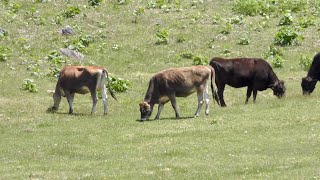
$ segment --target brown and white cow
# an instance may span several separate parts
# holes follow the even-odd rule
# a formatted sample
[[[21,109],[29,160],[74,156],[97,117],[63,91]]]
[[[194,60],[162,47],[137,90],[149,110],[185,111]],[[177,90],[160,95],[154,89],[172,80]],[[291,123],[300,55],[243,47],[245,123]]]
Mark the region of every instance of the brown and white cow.
[[[95,112],[95,108],[98,100],[96,91],[100,89],[104,106],[104,114],[107,114],[108,109],[107,104],[107,92],[105,82],[108,77],[108,73],[106,69],[102,67],[92,66],[65,66],[60,72],[58,80],[54,94],[53,93],[54,104],[51,110],[55,111],[58,110],[61,99],[61,95],[62,96],[66,97],[69,105],[69,114],[73,114],[73,102],[75,93],[82,94],[91,93],[92,100],[93,102],[91,114]],[[112,90],[109,88],[110,94],[115,100],[116,98]]]
[[[195,117],[199,116],[200,109],[205,101],[206,107],[205,114],[208,115],[209,111],[209,102],[208,85],[209,77],[211,80],[211,88],[213,96],[218,103],[218,97],[214,89],[212,82],[215,81],[215,77],[214,68],[207,66],[194,66],[192,67],[173,68],[166,70],[162,71],[156,74],[150,79],[149,86],[147,91],[143,102],[138,105],[140,105],[141,119],[143,121],[149,119],[152,113],[154,105],[159,103],[157,115],[156,115],[155,119],[159,119],[160,115],[165,103],[171,101],[172,106],[175,111],[176,118],[180,118],[179,117],[178,109],[176,103],[176,97],[186,97],[196,92],[198,97],[198,107],[195,113]]]

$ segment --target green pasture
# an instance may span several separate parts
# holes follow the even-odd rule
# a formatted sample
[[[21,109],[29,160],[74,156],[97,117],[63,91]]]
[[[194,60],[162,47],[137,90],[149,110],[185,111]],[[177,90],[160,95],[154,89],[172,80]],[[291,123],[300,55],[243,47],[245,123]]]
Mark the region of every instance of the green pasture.
[[[301,78],[306,75],[303,65],[308,65],[300,59],[308,61],[320,50],[320,1],[316,0],[305,1],[299,0],[237,0],[233,1],[207,0],[188,1],[184,0],[102,0],[100,5],[93,7],[85,0],[0,0],[0,26],[6,33],[0,32],[0,179],[320,179],[320,91],[318,86],[310,96],[302,96]],[[192,118],[197,108],[197,95],[177,99],[181,119],[177,120],[170,104],[166,104],[159,120],[153,120],[156,110],[149,121],[139,122],[140,114],[138,105],[143,99],[151,76],[157,72],[172,67],[191,66],[195,62],[206,64],[214,56],[225,57],[253,57],[264,58],[273,66],[278,66],[275,62],[277,57],[282,68],[273,68],[280,80],[284,80],[287,90],[285,98],[277,99],[270,89],[262,92],[258,92],[257,101],[254,105],[252,99],[245,105],[246,88],[236,89],[226,86],[225,97],[227,108],[221,108],[211,99],[209,116],[204,116],[204,108],[198,118]],[[89,95],[76,95],[74,102],[74,114],[69,116],[67,100],[63,98],[58,113],[47,113],[47,109],[53,104],[51,91],[55,88],[56,79],[53,72],[68,64],[97,65],[106,67],[112,76],[130,81],[129,90],[117,93],[118,102],[108,94],[109,115],[103,116],[102,100],[98,102],[96,114],[90,115],[92,102]],[[71,45],[76,48],[85,56],[83,61],[65,57],[49,60],[47,56]],[[274,37],[282,27],[299,34],[292,45],[275,45]],[[73,36],[62,36],[58,31],[68,25],[77,33]],[[32,93],[22,88],[26,79],[30,79],[38,92]],[[282,55],[276,57],[268,56],[270,46],[280,50]],[[87,38],[92,38],[88,45],[83,46]],[[278,24],[284,21],[290,25]]]

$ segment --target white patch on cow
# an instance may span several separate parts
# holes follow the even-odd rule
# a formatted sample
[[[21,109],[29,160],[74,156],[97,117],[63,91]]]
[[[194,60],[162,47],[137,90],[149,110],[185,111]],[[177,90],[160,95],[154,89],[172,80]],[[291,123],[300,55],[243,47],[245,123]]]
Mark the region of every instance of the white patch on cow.
[[[85,93],[89,93],[90,91],[88,87],[86,86],[82,86],[79,90],[80,92]]]
[[[168,102],[169,101],[169,97],[167,96],[163,96],[159,98],[159,102],[164,103]]]

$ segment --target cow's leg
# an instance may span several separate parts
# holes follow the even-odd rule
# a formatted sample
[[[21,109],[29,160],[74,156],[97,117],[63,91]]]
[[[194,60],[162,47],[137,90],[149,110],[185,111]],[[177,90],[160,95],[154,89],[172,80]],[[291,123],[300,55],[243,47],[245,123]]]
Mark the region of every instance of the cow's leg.
[[[107,92],[106,87],[104,83],[102,83],[100,89],[101,87],[102,102],[103,100],[104,108],[104,114],[105,116],[108,112],[107,101],[108,97],[107,96]]]
[[[93,114],[95,112],[96,106],[98,99],[97,94],[95,90],[90,90],[91,95],[92,99],[92,109],[91,114]]]
[[[204,101],[204,92],[202,91],[198,91],[197,93],[198,103],[198,107],[196,111],[194,116],[197,117],[198,117],[202,106],[204,102],[203,99]]]
[[[63,91],[65,92],[65,95],[67,99],[69,106],[69,114],[72,114],[73,112],[73,102],[75,93],[71,93],[71,92],[67,90]]]
[[[257,90],[253,90],[253,102],[255,103],[256,102]]]
[[[206,105],[205,115],[208,115],[209,113],[209,105],[210,97],[208,89],[208,86],[207,86],[204,93],[204,98]]]
[[[180,118],[177,106],[176,102],[176,98],[175,95],[170,96],[169,98],[171,102],[171,104],[175,112],[176,118]]]
[[[158,111],[156,116],[155,119],[159,119],[160,118],[160,114],[164,106],[164,103],[159,103],[158,107]]]
[[[223,92],[224,94],[225,84],[221,84],[219,85],[218,86],[218,91],[217,91],[220,101],[221,108],[222,107],[226,107],[226,105],[224,99]]]
[[[252,93],[253,89],[252,87],[248,86],[247,90],[247,94],[245,103],[247,104],[250,97]]]
[[[52,110],[55,110],[53,111],[58,110],[61,100],[61,93],[57,92],[56,92],[53,94],[54,104],[52,108]]]

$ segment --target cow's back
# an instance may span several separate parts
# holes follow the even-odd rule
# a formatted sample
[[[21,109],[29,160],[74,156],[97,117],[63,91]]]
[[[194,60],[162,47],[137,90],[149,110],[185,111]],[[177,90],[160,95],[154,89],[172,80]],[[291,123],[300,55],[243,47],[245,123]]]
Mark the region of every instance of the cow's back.
[[[97,82],[97,76],[101,74],[103,69],[103,68],[98,67],[94,66],[65,66],[61,71],[59,77],[58,83],[59,83],[61,88],[64,89],[72,90],[76,91],[78,89],[83,89],[83,87],[95,86]]]
[[[314,57],[311,65],[307,75],[308,77],[315,78],[319,80],[320,80],[320,69],[319,71],[320,67],[320,53],[319,53],[314,56]]]
[[[153,77],[155,84],[157,87],[159,91],[160,95],[164,95],[169,94],[173,92],[179,97],[180,96],[184,97],[189,95],[196,91],[196,89],[206,81],[209,77],[211,72],[210,68],[209,68],[205,66],[194,66],[194,67],[172,68],[160,72]]]

